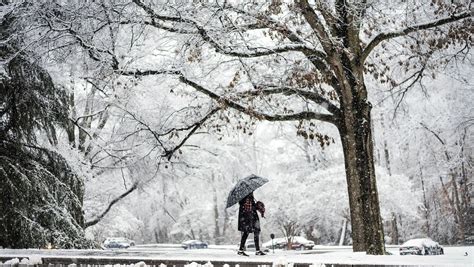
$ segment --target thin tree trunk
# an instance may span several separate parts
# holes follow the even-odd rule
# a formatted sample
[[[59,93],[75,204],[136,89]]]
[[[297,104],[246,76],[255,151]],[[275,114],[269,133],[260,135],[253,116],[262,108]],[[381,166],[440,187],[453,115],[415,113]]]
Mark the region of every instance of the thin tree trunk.
[[[76,127],[73,122],[69,120],[67,123],[67,127],[66,130],[68,138],[69,144],[73,147],[75,148],[76,146],[75,127]],[[76,118],[76,110],[74,98],[74,92],[72,92],[69,97],[69,102],[68,102],[70,113],[72,118]]]
[[[391,176],[390,158],[390,154],[388,148],[387,141],[385,133],[385,129],[384,120],[382,116],[381,123],[383,134],[383,148],[385,164],[387,170],[389,175]]]
[[[224,219],[222,231],[222,237],[225,238],[226,236],[229,223],[229,215],[226,208],[225,210],[224,208]]]
[[[188,219],[187,221],[190,228],[190,233],[189,237],[192,239],[196,239],[196,237],[191,224],[190,220]]]
[[[212,173],[213,194],[214,210],[214,219],[215,229],[214,236],[215,244],[219,245],[220,243],[220,239],[219,218],[218,206],[217,197],[217,193],[215,185],[216,184],[215,179],[215,175],[216,174]]]
[[[424,183],[423,174],[421,167],[420,168],[420,177],[423,195],[423,203],[425,211],[424,213],[425,217],[425,229],[427,236],[431,236],[430,217],[430,207],[426,197],[426,191]]]
[[[464,229],[464,233],[468,236],[474,234],[473,224],[474,226],[473,220],[469,218],[469,212],[471,208],[470,191],[470,187],[473,184],[469,182],[467,171],[465,167],[464,157],[463,152],[464,154],[464,145],[462,145],[462,154],[463,160],[461,164],[461,175],[462,177],[460,183],[460,189],[461,199],[462,203],[461,204],[463,221],[465,222]],[[466,243],[466,235],[461,242]]]
[[[402,229],[404,228],[402,216],[400,215],[398,215],[398,222],[397,222],[400,226],[401,230]],[[402,236],[402,240],[406,240],[407,239],[405,235]],[[400,242],[400,233],[398,233],[399,239]],[[401,233],[403,234],[403,232]]]
[[[394,244],[398,245],[399,243],[399,236],[398,231],[397,218],[396,214],[392,212],[391,227],[391,232],[392,244]]]
[[[155,242],[158,243],[159,243],[160,239],[159,241],[159,235],[156,229],[154,231]]]
[[[283,233],[287,240],[287,249],[290,250],[291,250],[291,246],[293,241],[293,237],[296,236],[297,232],[299,228],[298,223],[294,221],[289,221],[280,225]]]
[[[341,233],[339,242],[339,246],[342,246],[344,243],[346,232],[347,224],[347,220],[345,219],[343,219],[343,221],[341,229]]]
[[[109,113],[108,110],[104,110],[104,112],[100,115],[99,120],[98,126],[96,128],[92,136],[92,139],[95,140],[99,135],[105,126],[107,122],[109,117]],[[88,145],[86,150],[85,151],[85,155],[88,156],[92,150],[93,149],[93,145],[92,140],[90,141]]]
[[[458,237],[460,242],[464,242],[465,238],[465,226],[463,212],[460,201],[459,196],[458,186],[456,181],[456,177],[455,173],[451,173],[452,179],[452,181],[454,197],[455,207],[456,207],[455,212],[458,219],[459,224],[458,225]]]
[[[388,173],[391,177],[392,174],[391,172],[390,161],[390,156],[388,148],[386,139],[384,139],[384,153],[386,166]]]
[[[90,130],[92,121],[92,117],[85,117],[79,122],[78,122],[82,129],[79,129],[79,142],[78,147],[81,152],[85,152],[86,147],[86,143],[88,139],[88,134],[87,136],[86,130]],[[95,95],[95,91],[94,87],[91,92],[88,93],[86,100],[86,105],[84,110],[84,114],[90,114],[93,109],[93,103]]]

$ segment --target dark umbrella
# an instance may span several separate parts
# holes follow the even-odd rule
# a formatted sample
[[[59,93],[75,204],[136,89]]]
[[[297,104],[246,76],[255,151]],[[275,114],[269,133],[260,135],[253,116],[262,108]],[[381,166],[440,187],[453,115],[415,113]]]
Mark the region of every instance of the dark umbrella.
[[[268,179],[261,177],[260,177],[253,174],[240,180],[237,183],[234,187],[230,192],[227,199],[227,204],[226,208],[228,208],[232,206],[237,203],[249,194],[269,181]]]

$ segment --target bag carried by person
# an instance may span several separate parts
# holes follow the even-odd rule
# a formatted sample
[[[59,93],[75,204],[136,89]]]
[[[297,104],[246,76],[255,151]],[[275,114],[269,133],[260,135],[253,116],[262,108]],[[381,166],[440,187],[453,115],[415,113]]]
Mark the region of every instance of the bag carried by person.
[[[265,210],[265,206],[263,202],[259,201],[257,201],[256,206],[257,211],[259,211],[262,217],[265,218],[264,216]]]

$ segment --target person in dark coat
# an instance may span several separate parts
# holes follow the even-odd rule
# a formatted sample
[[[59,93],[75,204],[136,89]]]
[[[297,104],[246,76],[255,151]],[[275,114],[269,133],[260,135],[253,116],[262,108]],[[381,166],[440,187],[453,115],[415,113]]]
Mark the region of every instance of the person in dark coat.
[[[250,233],[254,233],[254,239],[256,250],[256,255],[267,255],[260,250],[259,240],[260,228],[260,224],[258,215],[257,211],[259,211],[263,218],[265,210],[264,205],[261,201],[256,202],[252,192],[239,202],[238,226],[238,230],[242,232],[242,235],[238,255],[249,256],[244,252],[245,248],[245,243]]]

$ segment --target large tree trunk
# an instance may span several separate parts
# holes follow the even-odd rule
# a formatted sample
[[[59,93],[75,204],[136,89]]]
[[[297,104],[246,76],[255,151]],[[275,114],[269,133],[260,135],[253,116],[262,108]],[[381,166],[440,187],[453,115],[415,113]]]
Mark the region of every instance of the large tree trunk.
[[[341,120],[338,127],[344,151],[346,175],[349,197],[351,216],[353,247],[353,251],[365,251],[369,254],[374,254],[378,255],[385,254],[384,237],[377,190],[374,165],[373,150],[373,143],[371,127],[371,118],[370,116],[371,106],[365,97],[359,97],[367,94],[355,94],[355,90],[350,90],[344,98],[351,100],[351,107],[343,109]],[[358,88],[359,92],[366,88]]]

